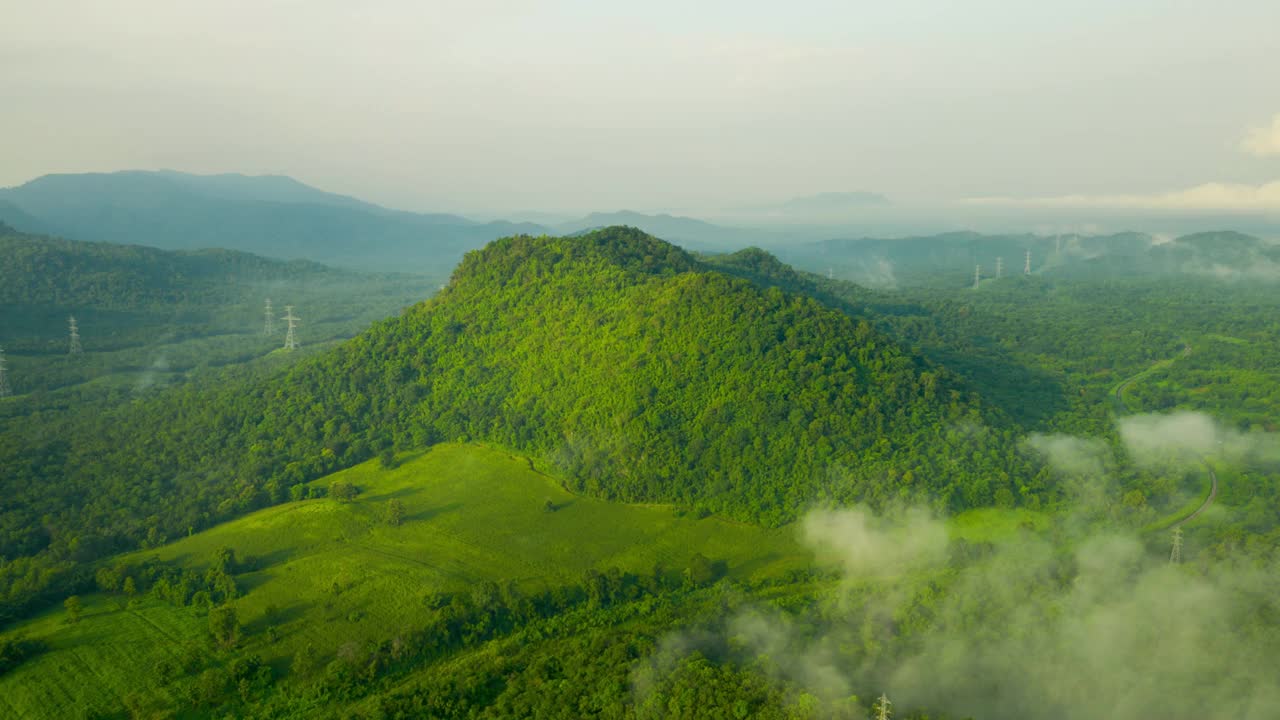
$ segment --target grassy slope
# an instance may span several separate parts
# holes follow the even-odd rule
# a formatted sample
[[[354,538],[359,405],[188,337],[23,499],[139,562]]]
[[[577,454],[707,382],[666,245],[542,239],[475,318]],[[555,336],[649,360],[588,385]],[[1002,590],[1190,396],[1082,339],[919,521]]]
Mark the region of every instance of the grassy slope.
[[[324,652],[354,639],[390,637],[420,614],[427,594],[464,589],[477,580],[517,580],[526,591],[577,579],[589,568],[617,567],[648,574],[658,562],[673,571],[682,569],[695,551],[725,563],[731,576],[761,577],[808,565],[811,556],[797,544],[790,529],[768,530],[716,519],[676,518],[670,506],[618,504],[572,495],[547,476],[532,471],[527,460],[484,446],[447,444],[413,457],[392,471],[367,462],[318,482],[346,479],[363,490],[356,503],[342,504],[326,499],[302,501],[270,508],[128,559],[136,561],[152,555],[202,568],[218,548],[229,546],[258,569],[236,576],[245,595],[235,603],[246,632],[244,650],[259,654],[283,673],[294,653],[309,642]],[[14,630],[49,641],[51,650],[0,678],[0,713],[8,717],[74,717],[81,707],[117,708],[122,695],[143,685],[157,660],[205,632],[205,619],[197,612],[142,599],[125,611],[104,597],[90,596],[82,623],[67,626],[64,612],[54,610]],[[405,522],[397,528],[380,522],[386,501],[394,497],[404,503]],[[281,632],[277,642],[269,644],[263,633],[269,622]],[[548,498],[559,507],[554,513],[543,510]]]

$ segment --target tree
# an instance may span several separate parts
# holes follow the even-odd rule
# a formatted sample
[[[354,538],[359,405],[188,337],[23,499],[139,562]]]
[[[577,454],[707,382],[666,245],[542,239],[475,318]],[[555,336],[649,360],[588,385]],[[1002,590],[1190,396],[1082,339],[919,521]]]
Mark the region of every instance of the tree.
[[[240,629],[240,625],[235,608],[229,605],[224,605],[210,610],[208,618],[209,629],[216,642],[225,647],[233,647],[237,641]]]
[[[386,508],[386,523],[392,526],[399,526],[403,520],[404,512],[403,505],[399,499],[393,498],[388,501]]]
[[[345,481],[333,481],[329,487],[329,495],[339,502],[347,503],[353,501],[358,494],[358,489],[353,485]]]
[[[698,587],[706,585],[714,581],[716,574],[714,564],[705,556],[700,553],[695,553],[690,559],[689,564],[685,571],[686,582],[693,587]]]
[[[378,461],[379,467],[385,470],[394,469],[398,465],[394,449],[389,447],[380,452],[378,456]]]
[[[233,548],[223,546],[215,552],[212,563],[212,568],[220,572],[231,574],[236,568],[236,560]]]
[[[121,571],[117,568],[104,566],[98,569],[95,576],[99,589],[106,593],[114,592],[120,587]]]
[[[80,621],[83,609],[82,602],[78,596],[72,595],[65,600],[64,604],[68,617],[68,622],[74,624]]]
[[[314,669],[317,662],[318,654],[314,646],[309,643],[296,653],[291,664],[291,674],[297,677],[305,676],[311,673]]]

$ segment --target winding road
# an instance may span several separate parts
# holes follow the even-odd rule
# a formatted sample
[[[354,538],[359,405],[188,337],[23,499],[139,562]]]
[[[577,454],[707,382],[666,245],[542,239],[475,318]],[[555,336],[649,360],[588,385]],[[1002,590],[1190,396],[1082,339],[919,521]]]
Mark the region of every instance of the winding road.
[[[1167,529],[1175,529],[1191,521],[1203,513],[1215,501],[1219,488],[1219,482],[1215,471],[1212,467],[1201,455],[1197,457],[1206,470],[1211,481],[1210,492],[1202,503],[1192,512],[1185,517],[1167,526]],[[1128,386],[1156,367],[1152,367],[1126,379],[1116,386],[1113,392],[1115,400],[1119,409],[1126,414],[1130,411],[1123,398],[1123,392]],[[1191,353],[1190,345],[1184,345],[1181,356],[1185,357]],[[1172,362],[1175,358],[1164,362]]]

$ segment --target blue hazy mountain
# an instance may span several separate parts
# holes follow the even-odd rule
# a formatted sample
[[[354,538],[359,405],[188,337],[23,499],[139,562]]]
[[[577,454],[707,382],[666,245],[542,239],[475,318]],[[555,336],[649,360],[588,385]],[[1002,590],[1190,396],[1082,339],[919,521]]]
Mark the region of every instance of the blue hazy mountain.
[[[1129,277],[1163,275],[1207,275],[1230,279],[1271,279],[1280,276],[1280,244],[1237,232],[1206,232],[1171,238],[1133,232],[1093,235],[978,234],[966,231],[916,237],[833,239],[776,248],[779,258],[797,267],[872,286],[889,287],[899,284],[930,283],[945,275],[960,283],[970,282],[976,269],[985,280],[996,276],[998,266],[1003,277],[1021,276],[1029,264],[1032,274],[1071,277]]]
[[[543,234],[545,228],[531,223],[477,222],[456,215],[416,213],[392,210],[342,195],[325,192],[284,176],[194,175],[172,171],[126,171],[122,172],[46,175],[17,187],[0,190],[0,218],[18,229],[82,240],[135,244],[177,250],[218,247],[286,259],[300,258],[353,267],[445,275],[467,250],[477,248],[496,238],[521,233]]]

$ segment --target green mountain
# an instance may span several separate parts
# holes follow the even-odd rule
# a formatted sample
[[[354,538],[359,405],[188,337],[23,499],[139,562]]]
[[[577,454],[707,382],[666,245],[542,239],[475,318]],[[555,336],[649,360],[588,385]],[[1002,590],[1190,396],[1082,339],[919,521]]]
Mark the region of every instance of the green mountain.
[[[81,560],[123,548],[152,544],[290,497],[294,487],[391,447],[412,448],[447,440],[483,440],[524,452],[573,490],[608,499],[667,502],[773,526],[788,522],[814,503],[864,500],[877,505],[912,500],[952,509],[1038,499],[1048,488],[1033,479],[1001,414],[985,408],[956,378],[911,356],[869,325],[813,300],[725,275],[672,245],[629,228],[612,228],[575,238],[508,237],[467,255],[445,291],[341,345],[272,374],[188,385],[120,406],[37,424],[10,422],[0,428],[0,459],[8,469],[4,489],[12,503],[0,521],[7,556],[24,556],[0,570],[0,586],[11,603],[75,577]]]
[[[169,251],[145,246],[87,242],[25,234],[0,224],[0,251],[7,260],[0,268],[0,344],[24,356],[65,356],[68,314],[80,319],[86,348],[97,359],[100,353],[155,346],[160,340],[262,332],[265,299],[275,297],[277,311],[292,303],[306,308],[309,341],[332,337],[333,331],[349,336],[366,324],[416,300],[433,285],[427,279],[405,275],[375,275],[337,269],[308,261],[281,261],[230,250]]]
[[[227,250],[164,251],[153,247],[86,242],[25,234],[0,226],[0,250],[7,262],[0,269],[0,304],[54,305],[61,308],[92,307],[103,309],[132,309],[158,304],[225,300],[235,295],[239,285],[297,280],[337,281],[357,277],[356,273],[334,269],[311,261],[278,261],[246,253]]]
[[[0,190],[0,218],[23,230],[84,240],[142,244],[167,249],[225,248],[280,258],[300,258],[367,269],[407,271],[444,277],[464,252],[505,234],[542,230],[536,225],[499,222],[477,223],[455,215],[414,213],[395,211],[312,188],[287,177],[230,175],[199,176],[169,171],[128,171],[113,173],[47,175],[17,187]],[[16,208],[15,218],[6,217],[5,206]]]
[[[13,717],[762,717],[874,717],[883,691],[898,717],[1093,717],[1060,677],[1139,717],[1267,715],[1277,696],[1267,660],[1276,655],[1276,546],[1275,383],[1268,285],[1152,276],[1123,281],[1050,274],[965,286],[876,291],[793,269],[759,248],[700,258],[627,227],[566,238],[507,237],[468,255],[443,293],[338,345],[267,356],[120,402],[38,408],[30,396],[0,401],[0,708]],[[1170,435],[1203,435],[1204,459],[1180,467],[1139,465],[1130,431],[1154,420]],[[170,275],[141,272],[150,265],[184,267],[180,252],[90,262],[68,261],[137,271],[141,308],[172,306]],[[1206,236],[1162,243],[1173,253],[1251,253],[1251,238]],[[1221,427],[1183,415],[1137,417],[1141,411],[1176,408],[1223,412]],[[1183,565],[1169,560],[1171,524],[1185,525]],[[1116,679],[1131,669],[1150,681],[1138,697]],[[1144,665],[1154,647],[1179,662],[1155,672]],[[1096,643],[1099,618],[1122,642]],[[922,503],[947,517],[902,508]]]

